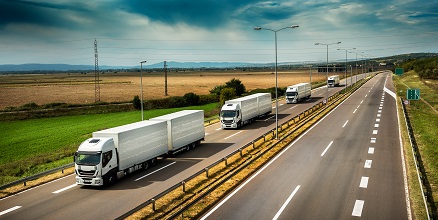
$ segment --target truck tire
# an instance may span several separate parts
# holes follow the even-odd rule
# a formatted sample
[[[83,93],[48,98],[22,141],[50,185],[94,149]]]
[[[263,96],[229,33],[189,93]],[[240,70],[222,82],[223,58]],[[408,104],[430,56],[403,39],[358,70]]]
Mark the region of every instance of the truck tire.
[[[115,183],[117,179],[117,177],[115,173],[113,173],[108,176],[109,177],[104,178],[104,182],[103,185],[105,186],[109,186]]]
[[[143,169],[146,170],[149,168],[149,162],[147,161],[143,163]]]
[[[150,164],[151,166],[155,166],[157,162],[157,160],[158,159],[154,158],[150,160]]]

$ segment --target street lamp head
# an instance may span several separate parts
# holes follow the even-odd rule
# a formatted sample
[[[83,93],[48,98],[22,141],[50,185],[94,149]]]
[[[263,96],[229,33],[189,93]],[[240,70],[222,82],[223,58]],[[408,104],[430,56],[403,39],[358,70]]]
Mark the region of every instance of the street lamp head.
[[[300,26],[298,25],[294,25],[290,26],[290,28],[298,28]]]
[[[254,27],[254,30],[261,30],[263,28],[259,27]]]
[[[337,42],[336,44],[341,44],[341,42]]]
[[[141,63],[146,63],[148,61],[142,61],[139,63],[143,64]]]
[[[315,45],[319,45],[321,43],[315,43]]]

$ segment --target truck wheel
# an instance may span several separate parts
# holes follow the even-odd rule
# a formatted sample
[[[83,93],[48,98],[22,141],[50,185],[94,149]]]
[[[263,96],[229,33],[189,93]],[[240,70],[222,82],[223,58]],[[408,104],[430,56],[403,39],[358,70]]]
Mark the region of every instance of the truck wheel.
[[[146,162],[143,163],[143,169],[146,170],[149,168],[149,164],[147,160]]]
[[[109,186],[115,183],[117,179],[116,175],[115,174],[115,173],[112,174],[108,176],[108,177],[104,179],[104,184],[102,185],[106,186]]]
[[[196,144],[194,143],[191,144],[191,149],[195,149],[196,148]]]

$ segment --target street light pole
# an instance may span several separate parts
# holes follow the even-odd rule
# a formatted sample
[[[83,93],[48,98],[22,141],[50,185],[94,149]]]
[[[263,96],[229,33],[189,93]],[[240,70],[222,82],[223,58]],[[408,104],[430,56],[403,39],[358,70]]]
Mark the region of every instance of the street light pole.
[[[141,70],[140,72],[141,78],[140,82],[141,98],[141,118],[142,122],[144,120],[143,105],[143,93],[142,78],[142,64],[148,62],[146,61],[142,61],[140,62],[141,66]]]
[[[276,135],[275,139],[278,140],[278,81],[277,62],[277,32],[278,32],[285,29],[292,28],[297,28],[300,26],[298,25],[293,25],[291,26],[285,27],[277,30],[269,29],[270,28],[255,27],[254,30],[268,30],[274,32],[275,38],[275,79],[276,83],[275,88],[275,92],[276,114],[275,112],[276,120]]]
[[[345,50],[346,57],[345,60],[345,91],[347,91],[347,81],[348,83],[347,76],[347,66],[348,54],[348,50],[354,50],[357,48],[346,49],[342,49],[338,48],[337,50]]]
[[[326,104],[328,104],[328,70],[329,72],[328,68],[329,70],[328,65],[328,51],[329,45],[338,44],[342,43],[341,42],[338,42],[334,43],[325,44],[319,43],[315,43],[315,45],[326,45],[327,50],[325,51],[327,51],[326,55],[327,53],[327,57],[326,68],[327,66],[326,75],[326,85],[327,83],[326,87],[327,85],[326,96]]]

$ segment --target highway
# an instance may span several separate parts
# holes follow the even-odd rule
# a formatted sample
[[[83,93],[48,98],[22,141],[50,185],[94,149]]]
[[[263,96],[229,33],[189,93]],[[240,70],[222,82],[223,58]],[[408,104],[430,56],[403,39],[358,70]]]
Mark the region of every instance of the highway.
[[[396,99],[393,95],[394,88],[389,74],[379,74],[368,82],[321,121],[309,130],[273,160],[221,201],[206,214],[202,219],[353,219],[357,218],[366,219],[409,219],[406,199],[398,125],[396,105]]]
[[[104,188],[81,187],[75,184],[74,175],[70,175],[66,177],[0,200],[0,219],[75,219],[79,217],[83,219],[114,219],[156,195],[242,146],[257,137],[274,128],[275,124],[275,116],[271,116],[257,121],[238,130],[222,130],[219,123],[206,127],[206,140],[199,146],[191,151],[180,154],[172,158],[163,159],[154,167],[144,171],[139,171],[121,180],[115,185]],[[280,176],[289,176],[290,180],[286,180],[283,184],[290,187],[281,195],[290,194],[291,187],[301,186],[296,195],[308,193],[305,207],[309,207],[310,198],[324,198],[324,200],[312,201],[313,205],[320,205],[325,201],[332,201],[325,187],[318,188],[322,182],[330,183],[331,187],[340,185],[333,181],[350,174],[355,174],[348,179],[344,178],[342,185],[350,186],[342,192],[359,193],[359,189],[354,190],[353,178],[358,175],[362,175],[358,166],[367,155],[364,149],[358,147],[346,147],[350,150],[346,152],[339,150],[340,146],[346,143],[353,146],[359,137],[369,137],[368,129],[362,128],[362,133],[355,133],[353,125],[361,124],[369,128],[372,124],[370,121],[372,117],[376,117],[375,112],[369,112],[365,110],[368,105],[373,106],[375,101],[365,97],[351,97],[350,102],[359,102],[362,98],[365,103],[355,104],[349,108],[358,107],[355,117],[349,119],[346,112],[341,114],[347,120],[352,120],[347,124],[349,135],[343,134],[338,137],[331,136],[330,133],[340,135],[334,128],[330,128],[328,133],[324,132],[315,134],[306,145],[312,147],[293,147],[287,162],[290,166],[287,170],[292,173]],[[278,111],[279,124],[297,115],[325,98],[327,88],[323,87],[312,92],[312,98],[302,103],[290,105],[280,102]],[[369,182],[370,188],[377,187],[371,183],[388,176],[398,174],[398,168],[394,168],[395,161],[381,162],[373,161],[372,168],[389,169],[394,172],[378,174],[376,178],[370,175]],[[321,161],[314,160],[315,164],[308,164],[315,158],[312,154],[316,151],[330,139],[335,141]],[[372,90],[373,98],[382,94],[384,77],[388,74],[379,74],[367,84],[378,81],[377,87]],[[403,196],[396,186],[403,181],[398,178],[393,178],[388,186],[394,194]],[[396,159],[400,155],[393,150],[373,156],[377,158],[387,157]],[[395,140],[382,141],[391,135],[382,136],[391,130],[382,130],[376,135],[382,143],[393,144]],[[306,191],[307,187],[306,182],[297,182],[297,179],[317,181],[312,183],[312,191]],[[329,96],[342,89],[343,87],[329,88]],[[278,186],[264,189],[259,191],[266,193],[272,190],[283,189]],[[377,188],[379,192],[384,190],[382,195],[386,195],[388,188]],[[389,105],[391,101],[390,97],[385,96],[385,105]],[[328,156],[338,151],[337,160]],[[371,195],[365,194],[360,199],[375,198]],[[282,216],[296,216],[291,212]],[[371,206],[371,202],[366,202],[365,208]],[[265,206],[274,208],[273,204],[267,203]],[[229,210],[228,214],[236,214],[240,211],[234,212]],[[351,159],[347,161],[341,161],[343,157]],[[390,119],[389,115],[385,120],[382,116],[382,122]],[[213,214],[224,214],[219,210]],[[279,182],[277,177],[270,181]],[[300,149],[306,149],[303,155]],[[354,172],[349,169],[357,168]],[[379,162],[385,165],[378,166]],[[375,89],[379,94],[374,94]],[[398,127],[395,123],[394,130]],[[330,170],[326,170],[329,164]],[[360,153],[364,154],[359,158]],[[301,172],[306,170],[305,174]]]

